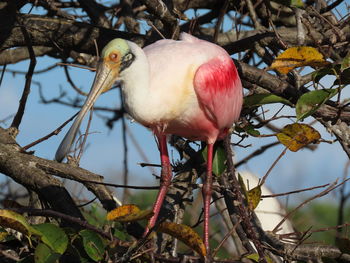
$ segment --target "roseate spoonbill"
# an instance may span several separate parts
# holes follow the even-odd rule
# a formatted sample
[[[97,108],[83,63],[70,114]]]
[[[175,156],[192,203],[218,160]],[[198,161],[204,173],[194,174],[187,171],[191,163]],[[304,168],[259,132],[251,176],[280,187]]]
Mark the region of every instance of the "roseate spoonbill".
[[[203,187],[204,209],[204,242],[208,251],[209,247],[209,208],[211,196],[213,146],[216,140],[225,138],[233,124],[239,117],[242,104],[242,87],[240,79],[232,59],[224,49],[217,45],[194,37],[186,33],[182,33],[179,41],[171,40],[160,40],[142,49],[134,43],[123,39],[114,39],[105,46],[101,53],[101,58],[97,67],[96,75],[90,92],[79,114],[57,150],[56,160],[61,161],[67,154],[74,140],[82,119],[101,93],[107,91],[117,80],[121,81],[122,93],[126,109],[131,116],[138,122],[152,130],[158,139],[162,169],[159,192],[153,210],[154,216],[150,219],[147,230],[155,225],[161,206],[171,181],[172,173],[167,148],[166,134],[175,134],[191,140],[205,141],[208,145],[207,158],[207,176]]]

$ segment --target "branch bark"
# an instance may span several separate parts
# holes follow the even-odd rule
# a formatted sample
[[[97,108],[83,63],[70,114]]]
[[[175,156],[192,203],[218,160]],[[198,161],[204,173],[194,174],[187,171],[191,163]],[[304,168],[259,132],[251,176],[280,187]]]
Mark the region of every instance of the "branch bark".
[[[145,41],[145,36],[103,28],[85,23],[59,18],[51,18],[43,16],[33,15],[18,14],[17,17],[18,22],[10,23],[0,22],[0,51],[11,48],[21,46],[25,46],[26,42],[21,32],[21,25],[25,27],[32,41],[32,46],[38,46],[53,47],[60,52],[67,52],[71,50],[84,53],[95,54],[95,49],[94,40],[96,40],[98,47],[103,48],[112,38],[121,38],[128,39],[137,43],[143,45]],[[0,10],[0,17],[4,11]]]
[[[36,192],[46,200],[48,200],[53,209],[73,216],[82,218],[82,215],[69,194],[61,182],[52,176],[53,175],[69,179],[83,183],[100,201],[105,209],[109,211],[117,206],[112,193],[108,188],[103,185],[91,183],[93,181],[102,182],[103,177],[78,167],[73,167],[67,164],[63,164],[48,160],[25,153],[21,153],[21,148],[9,133],[9,131],[0,127],[0,172],[10,177],[17,182],[27,188]]]

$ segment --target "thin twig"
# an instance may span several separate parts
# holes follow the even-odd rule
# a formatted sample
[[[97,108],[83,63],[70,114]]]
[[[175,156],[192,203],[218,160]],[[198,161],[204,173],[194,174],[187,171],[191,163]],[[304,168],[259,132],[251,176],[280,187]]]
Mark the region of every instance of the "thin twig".
[[[334,9],[340,4],[345,1],[343,0],[337,0],[327,6],[326,7],[322,7],[319,12],[321,13],[319,14],[322,14],[330,11]]]
[[[248,8],[248,11],[250,15],[250,19],[251,19],[253,23],[255,28],[258,29],[262,29],[262,27],[259,21],[258,20],[257,13],[256,15],[255,9],[251,1],[252,0],[245,0],[247,8]]]
[[[85,183],[90,183],[97,184],[114,187],[117,188],[127,188],[131,189],[148,190],[158,190],[159,188],[159,186],[137,186],[129,185],[115,184],[102,182],[89,180],[81,180],[78,178],[73,179],[78,182]]]
[[[77,67],[77,68],[89,70],[94,72],[95,70],[96,72],[96,68],[93,68],[85,66],[75,64],[69,63],[57,63],[56,65],[62,66],[66,66]]]
[[[56,129],[47,135],[27,145],[23,147],[22,147],[21,151],[23,151],[23,152],[36,145],[37,144],[41,143],[41,142],[46,140],[54,135],[60,134],[59,133],[62,129],[64,127],[78,115],[78,113],[75,114],[61,125]]]
[[[20,262],[21,260],[21,258],[15,255],[14,256],[11,250],[6,251],[0,248],[0,254],[9,259],[12,261],[16,262]]]
[[[32,73],[36,75],[39,74],[46,73],[51,70],[55,68],[56,66],[57,68],[57,64],[53,64],[53,65],[47,67],[43,69],[37,70],[36,70]],[[23,71],[8,69],[5,71],[14,74],[12,75],[20,74],[24,75],[27,74],[27,71]]]
[[[218,36],[220,31],[220,28],[223,22],[229,3],[229,0],[225,0],[224,4],[220,11],[220,13],[218,17],[217,22],[215,26],[214,37],[214,43],[217,43]]]
[[[72,88],[76,91],[81,95],[86,96],[89,94],[85,92],[80,89],[76,86],[71,78],[68,70],[68,66],[66,65],[63,66],[64,70],[68,83],[70,83]]]
[[[281,196],[289,195],[291,194],[300,193],[302,192],[314,190],[319,188],[323,188],[329,186],[329,182],[328,184],[324,184],[324,185],[317,186],[301,189],[288,192],[276,194],[265,195],[261,195],[261,198],[273,198]]]
[[[267,178],[267,177],[278,162],[286,152],[288,149],[288,147],[285,147],[285,148],[282,152],[273,163],[266,173],[262,178],[259,184],[259,185],[263,185],[265,182]]]
[[[148,20],[146,21],[148,25],[152,27],[159,35],[162,39],[166,39],[166,38],[156,27],[151,21]]]
[[[252,153],[250,154],[246,157],[237,163],[236,162],[235,167],[238,167],[246,163],[253,158],[262,154],[267,150],[272,147],[281,144],[277,141],[263,146],[256,150]]]
[[[276,226],[273,230],[273,232],[276,232],[281,226],[292,214],[303,206],[315,199],[323,196],[327,194],[343,184],[349,180],[350,180],[350,178],[349,178],[339,183],[341,184],[337,184],[337,180],[331,184],[330,185],[329,187],[320,193],[316,195],[309,198],[303,202],[291,211],[287,213],[283,219]]]
[[[214,249],[212,253],[212,257],[215,257],[219,250],[223,245],[228,238],[232,235],[238,226],[241,222],[241,220],[238,220],[234,226],[232,228],[225,236],[215,249]]]
[[[97,198],[98,197],[94,197],[94,198],[82,204],[77,205],[77,207],[83,207],[88,205],[94,202]],[[81,195],[77,195],[77,197],[79,196]]]
[[[159,164],[145,163],[138,163],[138,165],[140,165],[142,167],[157,167],[161,168],[162,166]]]
[[[27,43],[28,50],[30,57],[30,62],[27,74],[26,75],[26,79],[25,84],[22,95],[20,101],[18,109],[11,125],[12,128],[14,128],[18,129],[23,117],[27,100],[28,97],[30,92],[31,82],[36,63],[36,60],[35,55],[30,37],[25,27],[21,25],[21,30],[24,37]]]
[[[155,164],[156,165],[147,165],[149,164],[149,160],[147,156],[143,150],[143,149],[138,142],[135,136],[132,132],[128,126],[126,126],[126,131],[128,135],[135,147],[138,152],[143,160],[146,162],[144,163],[140,163],[138,164],[142,166],[140,167],[145,167],[145,166],[149,167],[149,169],[153,175],[154,174],[156,173],[155,169],[152,168],[152,166],[157,167],[161,167],[159,164],[159,166]]]
[[[97,58],[99,58],[100,57],[99,52],[98,45],[96,39],[92,40],[94,41],[94,44],[96,52]]]
[[[3,67],[0,79],[0,86],[1,86],[4,76],[6,70],[7,64],[4,64]]]

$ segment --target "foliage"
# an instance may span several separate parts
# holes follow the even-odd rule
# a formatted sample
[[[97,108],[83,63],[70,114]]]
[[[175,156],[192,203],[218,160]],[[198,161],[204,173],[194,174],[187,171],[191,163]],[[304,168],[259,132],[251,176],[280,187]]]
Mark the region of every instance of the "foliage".
[[[91,230],[86,229],[76,232],[72,229],[67,229],[60,227],[53,223],[31,224],[21,215],[10,210],[0,210],[1,214],[1,221],[0,226],[4,228],[18,230],[25,234],[29,243],[29,251],[33,250],[35,262],[46,263],[53,262],[57,262],[59,259],[69,255],[73,250],[76,254],[75,256],[77,261],[86,262],[93,260],[97,262],[103,259],[107,242],[106,238],[103,239],[99,234]],[[2,243],[4,245],[12,239],[9,235]],[[26,226],[26,230],[17,227],[19,223]],[[32,257],[29,253],[25,260],[29,262]],[[12,220],[9,222],[8,217],[10,213]],[[21,241],[25,243],[25,239]]]
[[[275,58],[274,62],[271,64],[270,69],[276,69],[281,73],[288,74],[292,69],[300,67],[309,66],[324,66],[328,64],[324,59],[322,54],[315,48],[306,46],[299,47],[295,47],[289,48]]]

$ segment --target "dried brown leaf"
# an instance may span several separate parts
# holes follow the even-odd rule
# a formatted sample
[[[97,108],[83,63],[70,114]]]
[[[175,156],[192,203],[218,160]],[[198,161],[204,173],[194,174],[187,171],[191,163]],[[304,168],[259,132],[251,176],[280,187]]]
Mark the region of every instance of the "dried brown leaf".
[[[205,255],[206,257],[206,249],[202,239],[201,238],[192,228],[186,225],[173,223],[174,222],[162,222],[157,230],[157,231],[165,233],[170,235],[176,238],[184,243],[198,253],[204,257]]]

